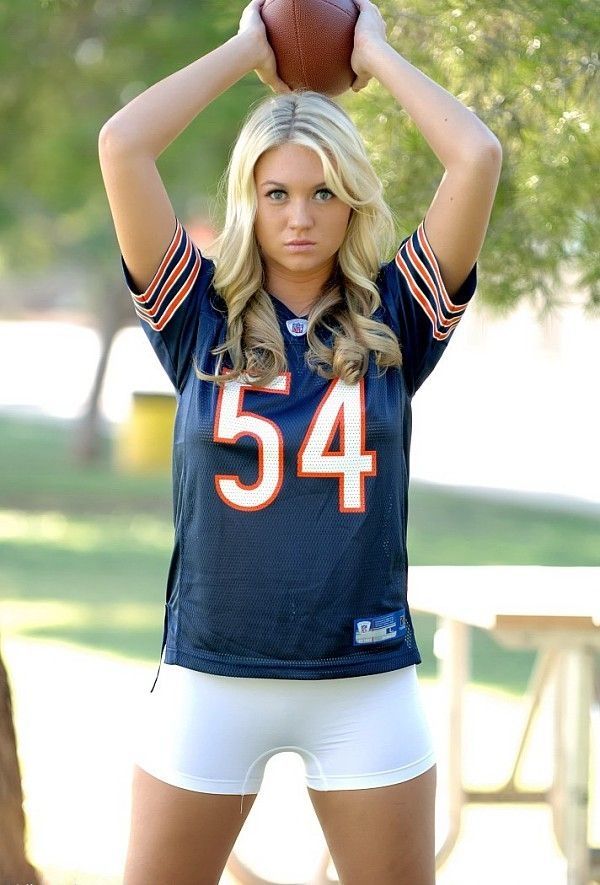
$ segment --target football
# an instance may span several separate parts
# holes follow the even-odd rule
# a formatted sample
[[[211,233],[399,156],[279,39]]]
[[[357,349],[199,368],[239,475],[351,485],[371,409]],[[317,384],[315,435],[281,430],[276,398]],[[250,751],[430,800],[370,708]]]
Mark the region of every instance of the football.
[[[348,90],[355,78],[350,62],[354,45],[354,29],[361,10],[352,0],[265,0],[261,13],[269,42],[276,58],[278,75],[291,89],[308,89],[335,96]]]

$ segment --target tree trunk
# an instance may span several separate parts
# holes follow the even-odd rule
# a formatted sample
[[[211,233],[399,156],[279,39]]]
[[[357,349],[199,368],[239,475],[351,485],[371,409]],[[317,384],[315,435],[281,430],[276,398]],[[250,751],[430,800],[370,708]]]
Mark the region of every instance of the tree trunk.
[[[43,885],[43,880],[37,870],[28,861],[25,854],[25,819],[20,768],[17,753],[10,688],[7,674],[0,651],[0,885]]]
[[[100,423],[99,403],[102,390],[110,351],[114,338],[123,326],[132,324],[131,305],[123,296],[123,292],[117,287],[110,291],[104,303],[104,308],[100,320],[101,352],[85,412],[81,419],[73,445],[72,453],[76,462],[82,465],[96,463],[99,459],[101,452]]]

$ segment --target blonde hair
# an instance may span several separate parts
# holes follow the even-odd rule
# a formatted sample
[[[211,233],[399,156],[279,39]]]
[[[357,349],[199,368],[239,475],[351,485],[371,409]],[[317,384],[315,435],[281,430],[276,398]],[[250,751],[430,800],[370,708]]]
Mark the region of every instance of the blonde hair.
[[[261,155],[268,150],[289,143],[310,148],[321,158],[326,186],[353,210],[332,274],[308,314],[306,363],[318,374],[327,379],[338,377],[353,385],[367,372],[370,351],[375,351],[377,367],[402,366],[402,358],[397,336],[386,324],[370,318],[381,302],[375,281],[384,255],[395,246],[395,220],[383,197],[383,187],[372,166],[355,125],[343,109],[329,97],[308,89],[268,96],[249,112],[237,139],[224,175],[227,179],[226,219],[222,230],[209,249],[216,266],[212,284],[227,306],[227,337],[210,352],[219,356],[215,376],[200,371],[194,357],[194,371],[199,379],[221,383],[247,374],[246,381],[264,387],[287,369],[285,345],[273,303],[265,288],[265,269],[254,231],[257,203],[254,167]],[[333,332],[332,347],[327,346],[316,333],[319,326]],[[225,376],[220,372],[226,351],[232,366]]]

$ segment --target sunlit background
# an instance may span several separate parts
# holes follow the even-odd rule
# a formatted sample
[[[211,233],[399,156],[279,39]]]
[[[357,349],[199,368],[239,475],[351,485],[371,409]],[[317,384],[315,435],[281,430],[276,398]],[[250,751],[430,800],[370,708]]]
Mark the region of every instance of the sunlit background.
[[[165,589],[173,536],[169,451],[158,468],[144,473],[120,462],[125,432],[134,424],[137,394],[162,393],[172,405],[173,391],[137,320],[127,291],[97,155],[97,133],[109,117],[148,86],[213,49],[236,32],[244,2],[168,0],[39,0],[34,4],[0,3],[0,108],[3,120],[0,177],[0,657],[9,684],[26,822],[23,849],[49,885],[120,885],[129,830],[131,768],[140,722],[139,707],[153,682],[159,658]],[[503,173],[479,264],[478,289],[439,364],[413,399],[409,541],[410,566],[513,565],[600,569],[600,423],[598,401],[600,350],[597,53],[600,19],[593,3],[524,0],[518,4],[380,0],[393,46],[468,106],[496,133],[503,147]],[[464,807],[460,839],[436,878],[440,885],[566,885],[566,867],[548,804],[497,803]],[[504,784],[520,740],[537,649],[504,647],[486,630],[473,627],[465,705],[463,781],[482,790]],[[201,250],[207,248],[224,216],[218,183],[244,114],[267,90],[251,72],[206,108],[160,157],[157,165],[176,212]],[[250,871],[281,885],[310,879],[326,845],[306,793],[300,756],[283,752],[269,761],[261,791],[235,848]],[[375,81],[360,93],[340,97],[363,136],[403,238],[421,221],[444,171],[407,115]],[[444,707],[450,700],[440,681],[445,636],[433,614],[423,611],[412,616],[423,660],[418,673],[439,759],[435,846],[440,848],[448,829],[450,764]],[[550,692],[539,709],[522,772],[527,787],[545,789],[553,776],[555,721]],[[591,708],[590,844],[600,845],[600,708]],[[22,803],[16,791],[0,810],[0,880],[3,841]],[[0,761],[12,761],[9,708],[0,709]],[[0,782],[17,784],[14,766]],[[237,885],[227,870],[220,885]]]

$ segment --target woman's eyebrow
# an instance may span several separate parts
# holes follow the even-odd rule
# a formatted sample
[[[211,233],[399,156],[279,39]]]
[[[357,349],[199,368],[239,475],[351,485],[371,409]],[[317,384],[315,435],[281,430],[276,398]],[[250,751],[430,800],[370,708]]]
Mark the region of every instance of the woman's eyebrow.
[[[287,185],[283,184],[283,183],[271,180],[263,181],[261,186],[270,185],[274,185],[282,187],[287,189]],[[318,187],[326,186],[326,182],[321,182],[315,185],[314,185],[313,189],[320,188]]]

